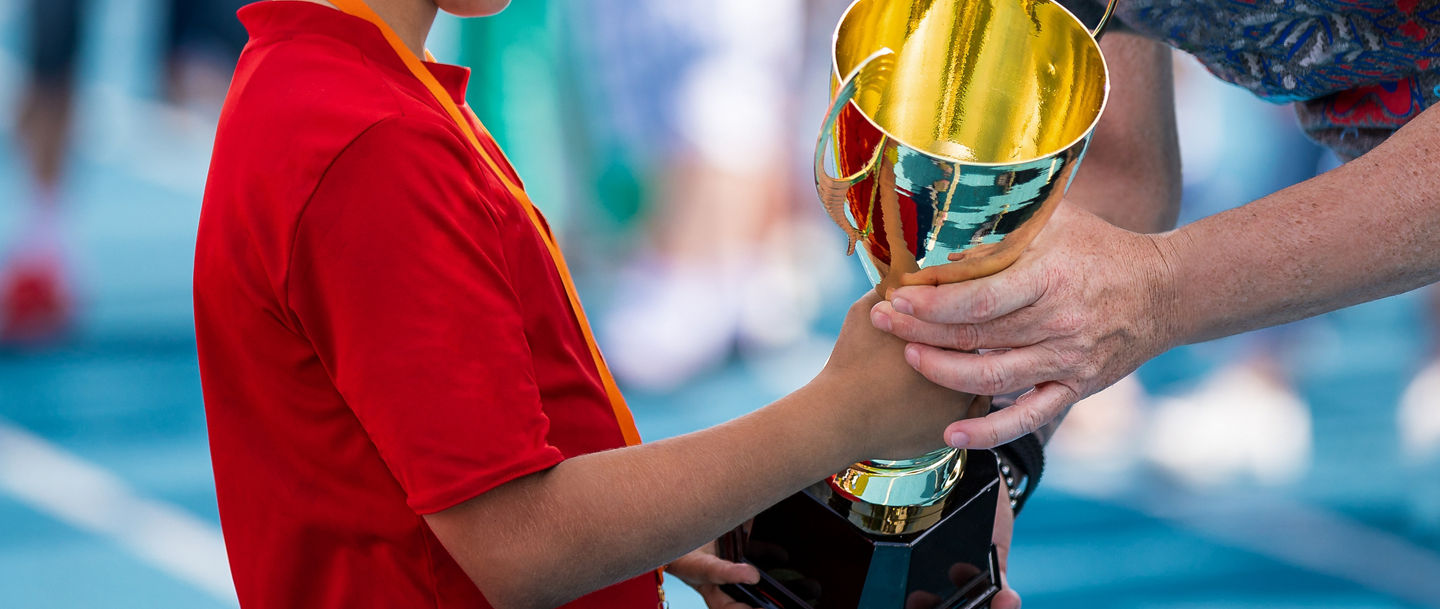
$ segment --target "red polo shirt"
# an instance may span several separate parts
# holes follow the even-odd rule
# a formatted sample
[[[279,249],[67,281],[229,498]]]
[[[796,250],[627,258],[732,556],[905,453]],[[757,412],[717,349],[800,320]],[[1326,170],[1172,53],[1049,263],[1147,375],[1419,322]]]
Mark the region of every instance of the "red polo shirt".
[[[240,601],[245,609],[474,608],[489,604],[432,534],[421,515],[441,511],[521,476],[548,468],[568,457],[622,446],[624,441],[546,248],[524,211],[467,147],[463,135],[371,24],[326,7],[302,2],[259,2],[238,13],[252,37],[239,61],[219,125],[198,233],[194,291],[198,346],[221,520]],[[658,603],[654,576],[648,574],[581,598],[573,607],[653,609]],[[430,63],[429,69],[462,104],[467,69]]]

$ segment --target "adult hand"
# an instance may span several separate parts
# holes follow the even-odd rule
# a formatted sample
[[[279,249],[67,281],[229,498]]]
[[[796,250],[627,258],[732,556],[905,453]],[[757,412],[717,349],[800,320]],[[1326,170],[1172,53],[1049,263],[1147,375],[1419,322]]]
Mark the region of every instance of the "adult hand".
[[[936,384],[980,395],[996,395],[1032,388],[1011,406],[984,417],[954,422],[945,431],[946,442],[955,447],[992,448],[1034,431],[1063,414],[1069,406],[1115,382],[1179,340],[1174,319],[1175,289],[1167,257],[1172,255],[1163,237],[1125,231],[1071,204],[1062,204],[1040,235],[1011,267],[994,275],[959,283],[898,288],[871,309],[871,323],[909,342],[905,352],[909,364]]]
[[[678,578],[696,590],[701,596],[709,609],[750,609],[749,605],[736,601],[720,589],[721,585],[741,583],[752,584],[759,582],[759,572],[753,565],[732,562],[718,557],[716,553],[716,543],[712,542],[677,559],[666,567],[666,572]]]

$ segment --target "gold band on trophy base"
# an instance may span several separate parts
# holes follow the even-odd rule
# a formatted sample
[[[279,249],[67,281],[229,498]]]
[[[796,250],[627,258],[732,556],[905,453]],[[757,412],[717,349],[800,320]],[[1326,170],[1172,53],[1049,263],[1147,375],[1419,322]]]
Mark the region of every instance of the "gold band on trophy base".
[[[894,461],[873,460],[856,464],[827,481],[835,495],[829,502],[831,506],[845,513],[856,526],[869,533],[882,536],[906,535],[923,530],[938,521],[950,492],[963,474],[968,452],[963,450],[947,449],[933,452],[916,460]]]

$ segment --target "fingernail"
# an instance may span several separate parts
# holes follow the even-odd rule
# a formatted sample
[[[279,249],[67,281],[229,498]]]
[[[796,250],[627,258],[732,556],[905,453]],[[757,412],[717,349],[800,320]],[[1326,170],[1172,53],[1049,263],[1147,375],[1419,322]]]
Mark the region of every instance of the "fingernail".
[[[893,308],[899,312],[908,315],[913,315],[914,311],[913,304],[906,299],[900,297],[896,297],[891,302]]]
[[[887,332],[892,331],[892,321],[888,315],[872,309],[871,314],[872,325],[881,330]]]
[[[961,431],[957,431],[950,434],[947,441],[950,446],[954,448],[965,448],[968,446],[970,439],[967,433]]]
[[[920,355],[920,347],[914,343],[906,344],[905,351],[905,360],[913,367],[918,367]]]

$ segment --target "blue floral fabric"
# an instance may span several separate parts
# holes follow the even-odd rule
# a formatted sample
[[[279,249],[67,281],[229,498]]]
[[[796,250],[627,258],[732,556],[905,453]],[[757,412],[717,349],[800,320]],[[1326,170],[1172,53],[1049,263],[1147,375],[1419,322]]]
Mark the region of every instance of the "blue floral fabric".
[[[1196,57],[1218,77],[1249,90],[1265,100],[1280,103],[1294,102],[1302,127],[1313,138],[1348,159],[1363,154],[1440,98],[1440,0],[1120,0],[1117,18],[1127,29],[1164,42]]]

